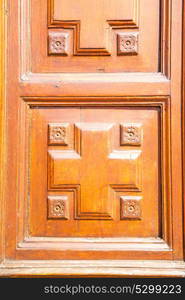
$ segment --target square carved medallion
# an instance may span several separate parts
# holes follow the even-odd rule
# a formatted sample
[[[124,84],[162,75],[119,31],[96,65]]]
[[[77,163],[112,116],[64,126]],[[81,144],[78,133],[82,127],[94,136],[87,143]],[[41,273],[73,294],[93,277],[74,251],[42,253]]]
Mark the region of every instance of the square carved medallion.
[[[68,197],[66,196],[48,196],[48,219],[62,219],[67,220],[69,217],[68,201]]]
[[[141,201],[142,197],[138,196],[122,196],[120,197],[121,205],[121,218],[122,220],[127,219],[141,220]]]

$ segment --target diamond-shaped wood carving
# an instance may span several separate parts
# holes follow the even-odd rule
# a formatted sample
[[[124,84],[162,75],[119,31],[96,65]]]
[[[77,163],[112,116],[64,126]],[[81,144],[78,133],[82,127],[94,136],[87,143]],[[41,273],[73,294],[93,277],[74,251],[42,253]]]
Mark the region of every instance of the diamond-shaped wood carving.
[[[68,201],[68,197],[66,196],[48,196],[48,219],[62,219],[67,220],[69,217]]]
[[[129,124],[121,124],[120,127],[120,142],[121,146],[127,146],[125,145],[132,146],[140,146],[142,141],[142,128],[141,124],[131,123]]]
[[[67,146],[69,142],[69,124],[67,123],[50,123],[48,129],[48,135],[49,145],[60,145]]]
[[[138,33],[118,33],[117,37],[118,41],[118,55],[137,55],[138,53]]]
[[[67,51],[68,35],[69,34],[58,31],[54,32],[55,31],[49,31],[48,39],[49,55],[67,55]]]
[[[121,196],[120,199],[120,214],[121,214],[120,218],[123,219],[131,219],[140,220],[141,218],[141,201],[142,197],[138,196]]]

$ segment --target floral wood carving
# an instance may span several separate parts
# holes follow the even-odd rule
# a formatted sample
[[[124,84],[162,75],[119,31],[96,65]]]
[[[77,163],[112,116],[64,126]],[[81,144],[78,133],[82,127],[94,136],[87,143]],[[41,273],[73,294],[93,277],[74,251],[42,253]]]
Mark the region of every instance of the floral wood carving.
[[[118,55],[137,55],[138,53],[138,33],[118,33],[117,37],[118,47]]]
[[[137,196],[122,196],[120,197],[121,205],[121,219],[131,219],[140,220],[141,218],[141,204],[140,206],[141,197]]]
[[[127,146],[125,145],[132,146],[139,146],[141,145],[142,135],[142,129],[140,124],[137,124],[134,123],[130,124],[121,124],[120,129],[121,133],[120,137],[121,141],[121,146]]]
[[[68,210],[68,197],[66,196],[48,196],[48,219],[62,219],[67,220],[68,218],[69,211]]]
[[[67,54],[67,45],[68,35],[67,33],[59,32],[49,31],[48,41],[49,45],[49,55],[61,55],[66,56]]]
[[[66,146],[68,145],[69,133],[69,124],[67,123],[52,123],[54,124],[49,124],[49,145],[61,145]]]

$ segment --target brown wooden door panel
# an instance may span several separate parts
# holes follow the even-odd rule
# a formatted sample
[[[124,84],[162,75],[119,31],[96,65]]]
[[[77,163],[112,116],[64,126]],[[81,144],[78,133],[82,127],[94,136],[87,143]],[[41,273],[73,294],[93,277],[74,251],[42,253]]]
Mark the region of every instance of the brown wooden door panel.
[[[25,178],[20,195],[18,211],[19,218],[16,256],[20,259],[25,256],[33,259],[38,258],[48,259],[73,258],[100,259],[104,257],[111,259],[145,258],[153,259],[162,257],[166,259],[171,258],[172,254],[170,247],[172,227],[170,214],[164,213],[170,209],[170,173],[165,166],[169,165],[170,159],[168,150],[170,130],[169,124],[170,110],[168,98],[160,97],[147,97],[139,98],[129,97],[84,98],[77,97],[65,98],[22,98],[19,120],[26,130],[24,135],[20,134],[20,162],[25,161],[24,167],[20,171],[19,181],[22,182],[21,178]],[[74,249],[75,253],[67,250]],[[151,150],[149,144],[153,145]]]
[[[70,1],[43,0],[41,1],[32,1],[32,10],[31,15],[32,33],[31,37],[32,51],[31,59],[33,72],[111,72],[158,72],[158,50],[159,44],[159,18],[158,13],[160,9],[160,0],[151,0],[152,11],[147,0],[131,0],[124,1],[120,0],[102,1],[104,0],[88,1],[84,0],[77,4],[76,1],[68,2]],[[151,25],[148,26],[149,21]],[[45,29],[47,25],[48,30]],[[40,42],[38,45],[38,38]]]
[[[47,0],[8,0],[7,5],[6,126],[6,154],[4,198],[4,250],[3,274],[11,272],[24,265],[28,273],[43,272],[43,265],[47,266],[49,274],[58,274],[59,270],[51,266],[50,260],[56,261],[64,274],[129,274],[128,265],[134,270],[132,259],[138,266],[138,272],[144,274],[139,260],[144,260],[143,264],[148,266],[146,273],[160,275],[161,265],[175,273],[178,265],[181,274],[184,265],[176,261],[183,261],[182,209],[181,98],[181,76],[182,72],[181,51],[182,47],[181,34],[182,0],[116,0],[112,1],[104,0]],[[152,265],[156,272],[151,271],[150,259],[155,261]],[[120,260],[120,269],[116,261]],[[32,263],[37,269],[31,267]]]
[[[158,150],[159,146],[158,109],[116,108],[90,108],[86,107],[72,108],[67,107],[61,108],[46,108],[32,109],[31,126],[32,130],[31,135],[30,149],[39,149],[31,154],[31,174],[30,179],[32,183],[30,194],[31,207],[30,228],[32,236],[63,236],[104,237],[108,236],[119,237],[158,237],[160,233],[159,227],[161,222],[160,209],[159,181],[158,176],[159,171],[157,167],[159,158]],[[147,164],[150,164],[150,184],[147,177]],[[153,144],[153,150],[147,147],[149,143]],[[49,201],[46,192],[48,188]],[[42,184],[38,179],[42,177]],[[47,163],[48,167],[46,172]]]

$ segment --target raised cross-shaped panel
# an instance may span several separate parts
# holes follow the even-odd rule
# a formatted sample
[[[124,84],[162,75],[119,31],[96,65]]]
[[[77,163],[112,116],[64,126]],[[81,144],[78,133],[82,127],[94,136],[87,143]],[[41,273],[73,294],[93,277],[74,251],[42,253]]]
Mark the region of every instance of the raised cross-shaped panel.
[[[49,28],[56,27],[67,29],[72,29],[74,33],[73,39],[74,41],[74,55],[110,55],[112,46],[111,29],[138,28],[138,14],[139,0],[108,0],[77,0],[49,0]]]
[[[161,115],[153,96],[150,101],[144,96],[141,106],[135,99],[125,98],[123,105],[120,99],[109,102],[108,97],[101,98],[91,97],[86,101],[86,97],[77,101],[74,96],[67,99],[50,98],[51,103],[48,107],[48,102],[39,104],[35,103],[29,114],[31,118],[29,123],[30,133],[30,160],[30,231],[32,236],[43,237],[87,238],[96,237],[149,237],[158,236],[161,204],[158,190],[160,183],[158,163],[161,157],[160,142],[161,144],[160,125],[159,120],[164,120]],[[66,219],[56,216],[48,217],[48,197],[66,197]],[[131,133],[129,137],[129,142],[133,140],[133,136],[138,136],[138,129],[132,133],[133,127],[138,127],[141,132],[141,139],[139,145],[122,144],[120,139],[122,129],[121,125],[126,127],[131,125]],[[143,197],[139,203],[141,210],[141,216],[134,214],[134,210],[136,197]],[[127,197],[128,209],[124,212],[120,197]],[[53,128],[58,142],[49,139]],[[60,211],[57,204],[54,215]],[[62,130],[62,135],[60,131],[67,126],[67,130]],[[153,147],[147,147],[152,143]]]
[[[133,150],[115,149],[115,130],[120,131],[120,127],[115,125],[115,123],[85,123],[77,123],[73,126],[74,130],[71,134],[74,138],[74,149],[49,150],[49,168],[48,172],[49,176],[49,190],[58,189],[61,191],[67,190],[73,190],[76,204],[75,219],[114,219],[113,213],[114,203],[117,200],[117,193],[128,191],[139,191],[141,187],[141,149]],[[119,142],[119,133],[117,137]]]

